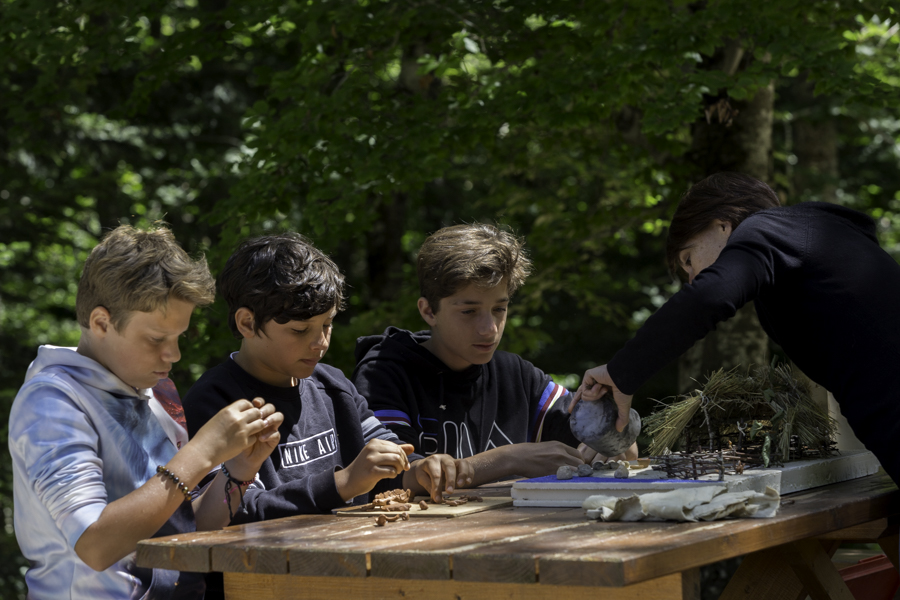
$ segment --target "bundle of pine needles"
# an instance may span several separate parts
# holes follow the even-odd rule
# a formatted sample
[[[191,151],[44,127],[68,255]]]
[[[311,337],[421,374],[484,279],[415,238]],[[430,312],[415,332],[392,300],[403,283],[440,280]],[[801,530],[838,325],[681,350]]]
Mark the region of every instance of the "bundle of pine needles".
[[[800,457],[825,456],[831,453],[836,426],[824,407],[819,406],[811,399],[808,387],[794,377],[789,364],[757,367],[744,375],[737,368],[729,371],[719,370],[711,373],[703,387],[671,404],[660,403],[664,408],[644,419],[644,428],[654,440],[648,450],[650,455],[663,455],[680,443],[685,452],[701,449],[707,451],[735,450],[741,453],[758,456],[760,464],[767,466],[771,463],[779,464]]]

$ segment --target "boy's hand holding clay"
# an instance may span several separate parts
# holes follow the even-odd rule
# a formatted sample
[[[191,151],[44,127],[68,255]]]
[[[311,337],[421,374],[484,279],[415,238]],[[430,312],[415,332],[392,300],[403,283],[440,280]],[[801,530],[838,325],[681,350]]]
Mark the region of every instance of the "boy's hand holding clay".
[[[356,458],[344,469],[336,471],[334,475],[338,494],[346,501],[373,489],[381,479],[392,478],[405,471],[409,471],[410,465],[407,454],[413,451],[413,446],[407,444],[399,445],[392,442],[376,438],[368,442]]]
[[[252,402],[256,408],[260,409],[263,422],[268,425],[256,437],[255,441],[242,452],[230,460],[226,462],[226,467],[235,478],[244,481],[252,480],[266,459],[277,446],[280,440],[279,428],[283,422],[284,418],[283,414],[275,411],[274,406],[266,403],[262,398],[255,398]]]
[[[409,473],[404,476],[404,487],[414,489],[415,486],[407,484],[407,478],[414,477],[416,484],[426,491],[435,503],[442,503],[442,492],[452,493],[456,487],[464,488],[472,485],[475,475],[473,466],[464,459],[456,459],[446,454],[434,454],[423,459],[413,462]]]
[[[274,445],[278,440],[277,428],[283,419],[283,415],[275,411],[274,406],[265,403],[259,398],[252,402],[245,400],[239,400],[222,409],[206,424],[197,433],[191,441],[194,445],[203,447],[214,466],[233,459],[239,459],[235,466],[239,467],[242,461],[248,470],[252,469],[251,477],[275,446],[271,444],[274,430]]]

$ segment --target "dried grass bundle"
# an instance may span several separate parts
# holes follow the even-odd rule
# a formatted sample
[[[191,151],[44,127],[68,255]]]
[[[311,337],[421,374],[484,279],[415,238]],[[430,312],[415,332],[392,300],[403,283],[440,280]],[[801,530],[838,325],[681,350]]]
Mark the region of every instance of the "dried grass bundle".
[[[827,455],[831,453],[836,425],[825,409],[814,402],[806,385],[795,378],[789,365],[781,364],[756,368],[744,375],[738,369],[715,371],[709,375],[703,387],[671,404],[659,403],[664,407],[643,420],[645,429],[654,440],[648,450],[651,455],[663,455],[680,442],[687,453],[700,448],[710,452],[734,448],[743,454],[759,456],[759,464],[781,463],[802,456]]]

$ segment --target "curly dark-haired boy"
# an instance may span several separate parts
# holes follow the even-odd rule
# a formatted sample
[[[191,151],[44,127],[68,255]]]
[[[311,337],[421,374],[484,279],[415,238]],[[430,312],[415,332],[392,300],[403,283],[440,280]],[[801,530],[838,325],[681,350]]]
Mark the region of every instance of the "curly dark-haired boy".
[[[299,234],[287,233],[248,239],[231,255],[217,282],[229,307],[229,328],[241,342],[240,350],[202,376],[183,399],[189,432],[193,434],[222,406],[237,398],[263,398],[284,414],[279,447],[261,467],[257,481],[245,494],[246,512],[235,517],[235,522],[257,521],[305,513],[321,513],[350,504],[366,503],[368,492],[397,487],[428,493],[436,500],[456,485],[465,485],[471,477],[466,465],[443,455],[423,459],[402,443],[374,417],[365,399],[339,369],[320,363],[329,346],[333,320],[343,305],[344,279],[335,263]]]

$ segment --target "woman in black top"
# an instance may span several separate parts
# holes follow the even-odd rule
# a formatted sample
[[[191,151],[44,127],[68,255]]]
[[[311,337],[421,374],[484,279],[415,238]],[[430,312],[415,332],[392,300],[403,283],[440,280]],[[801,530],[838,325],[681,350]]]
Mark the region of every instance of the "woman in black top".
[[[746,303],[753,301],[763,328],[806,375],[832,392],[857,437],[874,453],[893,480],[900,483],[900,461],[892,442],[900,438],[900,267],[878,244],[873,220],[861,213],[833,204],[810,202],[783,208],[771,188],[750,176],[734,173],[718,173],[693,186],[681,200],[672,221],[667,246],[667,260],[672,271],[684,270],[689,283],[649,318],[633,338],[606,364],[587,371],[575,399],[595,400],[610,389],[619,408],[618,430],[625,427],[633,393],[653,374],[681,354]]]

